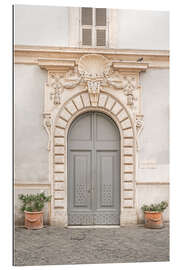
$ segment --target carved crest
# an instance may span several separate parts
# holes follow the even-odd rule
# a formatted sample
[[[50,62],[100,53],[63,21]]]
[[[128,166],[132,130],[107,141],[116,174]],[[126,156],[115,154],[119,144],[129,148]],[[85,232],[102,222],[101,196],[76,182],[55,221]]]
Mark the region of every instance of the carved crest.
[[[101,89],[101,85],[104,80],[106,75],[108,75],[110,68],[111,62],[103,56],[94,54],[90,55],[85,55],[81,57],[78,64],[78,68],[79,72],[83,79],[87,84],[87,89],[91,100],[92,106],[96,106],[98,101],[99,94]]]

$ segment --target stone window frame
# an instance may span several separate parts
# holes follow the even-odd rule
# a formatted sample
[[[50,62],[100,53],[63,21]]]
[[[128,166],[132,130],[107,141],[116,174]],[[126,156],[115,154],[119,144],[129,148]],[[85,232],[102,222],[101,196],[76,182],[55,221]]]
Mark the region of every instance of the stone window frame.
[[[108,48],[109,46],[109,11],[106,7],[106,26],[96,26],[96,8],[92,8],[92,25],[82,25],[82,10],[83,6],[82,8],[81,6],[79,14],[80,15],[79,22],[80,20],[79,27],[80,35],[79,33],[80,39],[80,47],[85,48]],[[96,43],[96,31],[98,30],[105,30],[106,32],[106,42],[105,46],[97,46]],[[91,29],[92,33],[92,45],[83,45],[82,39],[83,41],[82,32],[83,29]]]
[[[68,7],[68,14],[69,36],[68,46],[71,47],[84,48],[92,48],[92,45],[91,47],[85,46],[81,46],[80,24],[81,8],[79,7]],[[118,10],[114,9],[111,9],[107,8],[108,31],[108,46],[105,47],[101,46],[93,47],[96,48],[102,49],[107,48],[116,48],[117,46],[117,18]]]

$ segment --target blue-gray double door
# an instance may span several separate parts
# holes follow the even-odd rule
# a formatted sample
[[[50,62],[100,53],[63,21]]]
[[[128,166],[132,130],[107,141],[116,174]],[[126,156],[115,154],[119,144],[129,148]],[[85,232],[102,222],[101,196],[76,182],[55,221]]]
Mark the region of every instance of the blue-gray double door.
[[[95,112],[88,112],[78,117],[71,125],[68,136],[68,225],[91,225],[114,224],[120,224],[120,138],[119,131],[113,120],[103,113]]]

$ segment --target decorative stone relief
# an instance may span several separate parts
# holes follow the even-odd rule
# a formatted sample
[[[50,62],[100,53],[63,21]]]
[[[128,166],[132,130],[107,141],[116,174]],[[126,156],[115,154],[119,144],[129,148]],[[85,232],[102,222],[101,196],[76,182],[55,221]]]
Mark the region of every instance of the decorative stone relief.
[[[101,85],[101,81],[96,81],[97,80],[93,81],[87,81],[87,87],[90,97],[92,106],[96,106],[98,101],[98,98],[100,93]]]
[[[144,126],[144,116],[142,115],[136,115],[136,139],[137,151],[139,151],[139,147],[138,138],[142,131]]]
[[[48,73],[48,82],[47,86],[51,88],[50,95],[50,100],[53,100],[53,104],[56,105],[62,104],[61,103],[62,95],[64,91],[64,89],[72,89],[74,88],[80,83],[81,79],[80,75],[78,74],[77,67],[74,68],[74,69],[67,72],[65,74],[61,72],[52,72],[52,71]]]
[[[126,75],[122,74],[118,71],[113,72],[112,70],[111,73],[111,74],[107,76],[106,77],[107,83],[114,88],[120,90],[124,91],[123,92],[127,97],[127,105],[133,108],[134,104],[134,102],[136,99],[136,98],[134,94],[135,91],[138,90],[139,86],[137,86],[136,77],[132,75]]]
[[[43,125],[48,135],[48,151],[50,151],[51,147],[51,130],[52,122],[51,115],[49,114],[44,114],[44,118]]]
[[[49,85],[52,89],[52,90],[50,94],[50,99],[53,100],[54,105],[57,105],[61,103],[61,96],[63,92],[63,90],[64,90],[62,85],[60,81],[60,74],[56,73],[52,73],[51,75],[50,73],[49,80]]]
[[[107,75],[109,73],[111,62],[107,60],[104,56],[93,54],[95,55],[85,55],[80,58],[78,65],[78,69],[80,74],[87,85],[87,89],[89,94],[92,106],[97,106],[97,104],[101,88],[101,86]]]

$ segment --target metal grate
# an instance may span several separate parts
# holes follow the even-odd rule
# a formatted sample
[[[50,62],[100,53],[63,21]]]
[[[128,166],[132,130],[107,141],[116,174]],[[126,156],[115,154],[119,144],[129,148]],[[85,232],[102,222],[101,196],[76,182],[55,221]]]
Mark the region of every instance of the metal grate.
[[[92,44],[92,30],[90,29],[82,29],[82,45],[91,46]]]
[[[82,25],[92,25],[93,21],[92,17],[93,11],[93,9],[91,8],[83,8],[81,9],[82,11]]]
[[[106,9],[104,8],[96,8],[96,26],[106,26]]]
[[[96,30],[96,46],[105,46],[106,44],[106,30]]]

